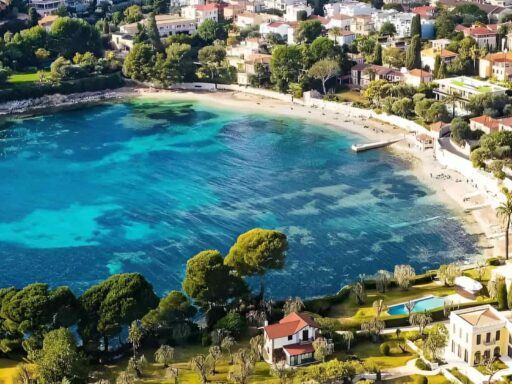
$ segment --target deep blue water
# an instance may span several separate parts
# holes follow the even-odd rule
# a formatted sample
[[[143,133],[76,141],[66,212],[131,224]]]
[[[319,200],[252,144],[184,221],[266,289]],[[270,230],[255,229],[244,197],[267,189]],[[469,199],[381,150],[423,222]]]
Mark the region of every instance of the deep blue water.
[[[114,273],[136,271],[145,274],[160,294],[180,287],[187,258],[202,250],[214,248],[226,253],[239,234],[254,227],[277,228],[288,234],[290,245],[285,269],[267,277],[269,293],[274,297],[313,296],[333,292],[362,273],[369,275],[380,269],[392,269],[396,263],[411,263],[419,270],[476,253],[476,240],[467,234],[454,214],[434,200],[430,191],[413,177],[404,161],[383,149],[355,155],[350,149],[351,144],[360,140],[357,136],[339,133],[295,120],[213,109],[197,103],[152,101],[130,101],[5,122],[0,129],[0,286],[25,284],[35,281],[69,285],[78,292]]]

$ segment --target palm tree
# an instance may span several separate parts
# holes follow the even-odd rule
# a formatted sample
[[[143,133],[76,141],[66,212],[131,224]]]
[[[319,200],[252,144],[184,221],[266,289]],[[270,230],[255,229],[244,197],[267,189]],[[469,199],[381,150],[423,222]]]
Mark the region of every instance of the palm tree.
[[[133,349],[134,357],[136,357],[136,353],[138,348],[139,348],[141,340],[142,340],[143,336],[142,330],[137,321],[133,321],[130,326],[129,328],[128,339],[132,344]]]
[[[174,348],[171,347],[167,345],[161,345],[157,350],[154,355],[155,361],[164,365],[164,368],[167,368],[172,360],[174,356]]]
[[[506,220],[505,239],[505,249],[506,261],[509,257],[509,231],[511,222],[512,214],[512,193],[507,189],[503,187],[503,193],[505,197],[505,201],[504,201],[498,206],[496,210],[496,214],[504,220]]]
[[[337,39],[342,29],[338,27],[334,27],[329,30],[329,34],[333,35],[334,36],[334,40],[336,45],[338,44]]]

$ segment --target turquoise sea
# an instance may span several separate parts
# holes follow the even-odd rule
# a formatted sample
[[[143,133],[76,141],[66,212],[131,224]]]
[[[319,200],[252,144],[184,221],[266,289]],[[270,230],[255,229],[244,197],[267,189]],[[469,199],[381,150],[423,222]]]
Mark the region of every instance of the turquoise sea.
[[[69,285],[78,292],[114,273],[136,271],[144,274],[160,294],[180,287],[187,259],[203,249],[218,249],[225,254],[238,235],[254,227],[277,228],[289,235],[290,247],[285,269],[271,274],[267,279],[268,294],[279,298],[295,295],[307,297],[334,292],[360,274],[370,275],[380,269],[391,270],[396,263],[411,263],[419,271],[453,260],[465,258],[478,252],[476,239],[466,233],[458,218],[433,198],[432,192],[412,175],[406,162],[383,149],[356,154],[349,147],[361,138],[290,119],[212,108],[198,103],[132,100],[119,103],[105,104],[41,116],[5,121],[0,126],[0,257],[1,262],[0,286],[14,285],[19,286],[36,281]]]

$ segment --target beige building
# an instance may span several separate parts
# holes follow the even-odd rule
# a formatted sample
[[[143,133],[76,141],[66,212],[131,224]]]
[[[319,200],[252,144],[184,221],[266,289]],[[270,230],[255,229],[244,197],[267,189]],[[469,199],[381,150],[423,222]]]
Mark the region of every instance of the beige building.
[[[458,54],[443,48],[438,49],[434,48],[429,48],[421,51],[421,63],[423,68],[428,67],[431,71],[434,69],[436,56],[440,56],[442,62],[446,62],[446,65],[450,64],[458,55]]]
[[[493,78],[500,81],[507,81],[511,79],[512,75],[512,53],[508,52],[501,52],[499,53],[492,53],[487,55],[479,60],[479,76],[482,78]]]
[[[404,74],[405,75],[404,80],[406,84],[416,87],[418,87],[422,84],[430,83],[433,79],[433,75],[429,72],[424,70],[417,69],[413,69]]]
[[[352,18],[350,26],[350,31],[355,33],[357,35],[365,35],[367,36],[374,32],[374,24],[371,16],[367,15],[363,15],[361,16],[356,16]]]
[[[175,14],[171,15],[156,15],[155,18],[158,30],[161,37],[163,37],[178,34],[191,34],[195,32],[196,28],[195,20],[190,18],[186,18]],[[120,30],[121,34],[127,34],[133,36],[137,31],[137,23],[130,23],[132,24],[121,25]],[[142,23],[146,23],[147,19],[142,21]]]
[[[50,31],[51,27],[55,21],[56,21],[59,16],[55,15],[48,15],[43,17],[38,21],[38,25],[45,29],[47,32]]]
[[[490,305],[481,306],[455,311],[450,314],[449,333],[449,339],[447,356],[455,357],[462,360],[472,366],[479,365],[496,356],[500,356],[511,355],[512,349],[509,343],[509,330],[512,324],[501,314]]]

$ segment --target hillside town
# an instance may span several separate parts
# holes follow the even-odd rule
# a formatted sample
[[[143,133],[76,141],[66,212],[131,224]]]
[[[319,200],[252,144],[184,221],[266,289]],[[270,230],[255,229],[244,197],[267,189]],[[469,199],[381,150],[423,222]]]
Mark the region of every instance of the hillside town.
[[[297,296],[278,300],[265,296],[265,275],[274,271],[273,278],[284,268],[288,249],[288,235],[277,230],[254,229],[239,236],[226,254],[207,248],[189,259],[176,289],[158,297],[147,276],[137,273],[118,273],[74,292],[68,287],[42,283],[0,288],[0,384],[115,383],[323,383],[456,384],[507,383],[512,382],[512,263],[509,256],[509,233],[512,215],[512,0],[342,0],[45,0],[0,0],[0,113],[8,116],[53,108],[72,99],[75,105],[91,96],[103,101],[109,91],[161,97],[171,94],[198,93],[238,108],[234,99],[223,99],[227,93],[244,96],[255,111],[283,110],[299,119],[313,118],[318,124],[345,123],[371,142],[350,147],[355,152],[384,147],[419,158],[426,186],[436,185],[479,225],[483,251],[480,258],[446,263],[421,272],[407,263],[354,276],[337,292],[317,298]]]

